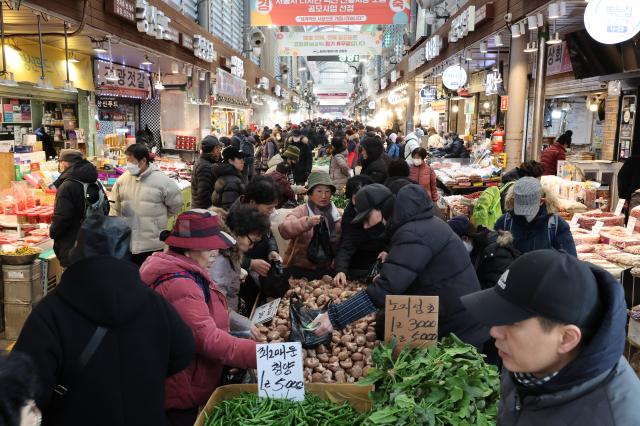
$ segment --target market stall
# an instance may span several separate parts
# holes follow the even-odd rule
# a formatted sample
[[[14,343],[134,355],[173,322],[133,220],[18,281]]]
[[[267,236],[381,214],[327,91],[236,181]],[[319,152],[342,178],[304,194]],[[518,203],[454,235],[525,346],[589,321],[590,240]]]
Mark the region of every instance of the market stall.
[[[498,186],[501,182],[500,178],[502,169],[494,165],[492,156],[485,157],[478,160],[464,159],[433,159],[430,164],[436,175],[438,182],[438,186],[443,189],[445,195],[454,195],[467,194],[483,190],[491,186]]]

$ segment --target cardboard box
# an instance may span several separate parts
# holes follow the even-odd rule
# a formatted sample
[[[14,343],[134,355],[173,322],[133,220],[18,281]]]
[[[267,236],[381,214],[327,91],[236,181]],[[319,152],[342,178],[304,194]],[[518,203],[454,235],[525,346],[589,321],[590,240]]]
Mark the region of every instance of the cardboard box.
[[[32,310],[32,304],[27,304],[5,303],[4,305],[5,313],[4,311],[5,325],[5,338],[9,340],[16,340],[19,336],[22,329],[27,318],[30,314]]]

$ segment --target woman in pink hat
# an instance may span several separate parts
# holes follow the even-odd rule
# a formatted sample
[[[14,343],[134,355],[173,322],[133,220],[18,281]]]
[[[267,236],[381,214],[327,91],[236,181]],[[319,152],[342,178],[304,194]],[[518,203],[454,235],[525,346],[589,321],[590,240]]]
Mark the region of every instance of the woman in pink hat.
[[[232,238],[220,231],[219,217],[206,210],[192,210],[179,215],[172,231],[163,231],[161,238],[168,246],[168,250],[154,254],[145,261],[140,270],[143,281],[158,292],[170,302],[185,322],[192,330],[196,346],[195,360],[183,371],[169,378],[166,383],[166,403],[167,415],[172,426],[193,425],[197,417],[198,407],[206,403],[214,390],[220,383],[224,366],[243,368],[256,368],[256,343],[251,340],[237,338],[229,334],[229,314],[226,299],[209,276],[209,269],[218,250],[228,248],[233,244]]]

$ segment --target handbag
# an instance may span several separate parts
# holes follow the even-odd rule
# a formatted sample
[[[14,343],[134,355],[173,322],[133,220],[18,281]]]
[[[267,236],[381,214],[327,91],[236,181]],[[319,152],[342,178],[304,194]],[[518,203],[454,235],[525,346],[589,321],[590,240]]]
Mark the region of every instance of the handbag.
[[[312,238],[307,249],[307,259],[312,263],[316,265],[330,262],[334,256],[333,250],[330,239],[330,235],[328,227],[324,219],[317,225],[314,226]]]

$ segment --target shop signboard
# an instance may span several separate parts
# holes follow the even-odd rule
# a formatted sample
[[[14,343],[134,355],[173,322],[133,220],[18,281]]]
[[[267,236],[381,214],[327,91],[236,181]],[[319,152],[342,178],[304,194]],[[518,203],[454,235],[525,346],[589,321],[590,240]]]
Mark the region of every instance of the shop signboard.
[[[206,37],[202,35],[196,34],[193,38],[194,42],[193,43],[194,55],[198,58],[210,63],[216,60],[216,54],[214,50],[214,46],[213,42]]]
[[[409,57],[408,64],[408,68],[409,72],[413,71],[423,64],[425,60],[425,49],[423,48],[419,48],[414,51]]]
[[[118,98],[114,97],[110,97],[98,96],[100,97],[96,97],[96,104],[97,108],[102,109],[118,109],[119,107],[119,103]]]
[[[282,90],[280,85],[276,85],[274,88],[274,95],[275,93],[276,97],[280,97],[281,96],[281,92]]]
[[[486,74],[485,81],[485,94],[488,96],[494,95],[498,93],[499,85],[502,80],[499,71],[491,71]]]
[[[573,71],[568,48],[566,42],[563,41],[562,43],[548,46],[547,51],[547,76],[550,76]]]
[[[419,93],[420,99],[421,99],[421,103],[424,104],[431,102],[435,100],[437,95],[437,87],[435,86],[428,85],[423,87],[422,88]]]
[[[406,0],[315,0],[251,0],[251,26],[295,26],[318,25],[361,25],[384,24],[408,24],[410,16],[410,2]]]
[[[475,72],[470,74],[468,89],[469,93],[479,93],[484,91],[485,87],[485,82],[487,74],[486,69],[481,71]]]
[[[501,111],[507,111],[508,109],[508,96],[506,95],[500,97],[500,105]]]
[[[454,65],[447,68],[444,72],[442,78],[443,83],[445,87],[451,90],[456,90],[462,87],[466,84],[467,80],[467,74],[465,70],[459,65]]]
[[[376,102],[372,100],[368,104],[368,109],[371,110],[375,110],[376,108]]]
[[[448,41],[454,43],[462,39],[475,30],[476,14],[476,10],[474,5],[468,7],[455,18],[452,20],[450,30],[448,34]]]
[[[370,56],[380,55],[382,52],[382,32],[279,32],[276,36],[278,52],[278,56],[305,56],[336,55],[351,56],[355,55]]]
[[[219,68],[217,69],[216,88],[216,93],[219,97],[221,95],[227,97],[235,98],[244,101],[246,100],[246,81],[231,74]]]
[[[403,91],[393,91],[388,95],[388,99],[389,104],[394,105],[395,105],[400,103],[406,99],[406,93]]]
[[[435,112],[441,113],[445,113],[447,109],[447,101],[445,100],[441,100],[439,101],[435,101],[430,103],[430,108]]]
[[[119,17],[123,19],[132,23],[136,23],[136,5],[135,1],[131,0],[106,0],[104,4],[105,4],[105,10],[106,12]]]
[[[388,85],[388,82],[386,77],[381,77],[380,80],[380,86],[381,90],[385,90]]]
[[[147,95],[150,91],[150,87],[149,72],[132,67],[117,65],[113,66],[119,78],[117,81],[110,81],[106,80],[107,73],[111,69],[112,65],[108,62],[97,60],[95,62],[95,71],[96,78],[95,85],[96,89],[121,90],[119,93],[124,94],[129,93],[132,95]]]
[[[390,79],[392,83],[396,82],[399,78],[399,73],[396,69],[392,70],[390,75]]]
[[[165,39],[179,45],[180,43],[180,34],[175,28],[169,27],[165,30],[164,37]]]
[[[193,37],[190,36],[184,33],[180,33],[180,45],[185,48],[191,51],[195,50],[194,49],[194,42]]]
[[[146,34],[157,39],[165,39],[165,33],[169,26],[171,19],[155,6],[150,5],[147,0],[136,0],[136,24],[138,31]]]
[[[237,77],[242,78],[244,77],[244,63],[242,59],[236,56],[232,56],[230,61],[231,63],[231,74]]]
[[[443,48],[443,40],[440,35],[435,35],[429,39],[426,43],[425,50],[425,59],[428,61],[433,59],[439,56]]]
[[[489,19],[494,17],[494,10],[493,3],[486,3],[476,9],[475,16],[475,25],[478,25]]]
[[[604,44],[618,44],[630,39],[640,32],[640,2],[637,0],[592,0],[587,5],[584,15],[584,21],[585,27],[590,36],[597,41]]]

